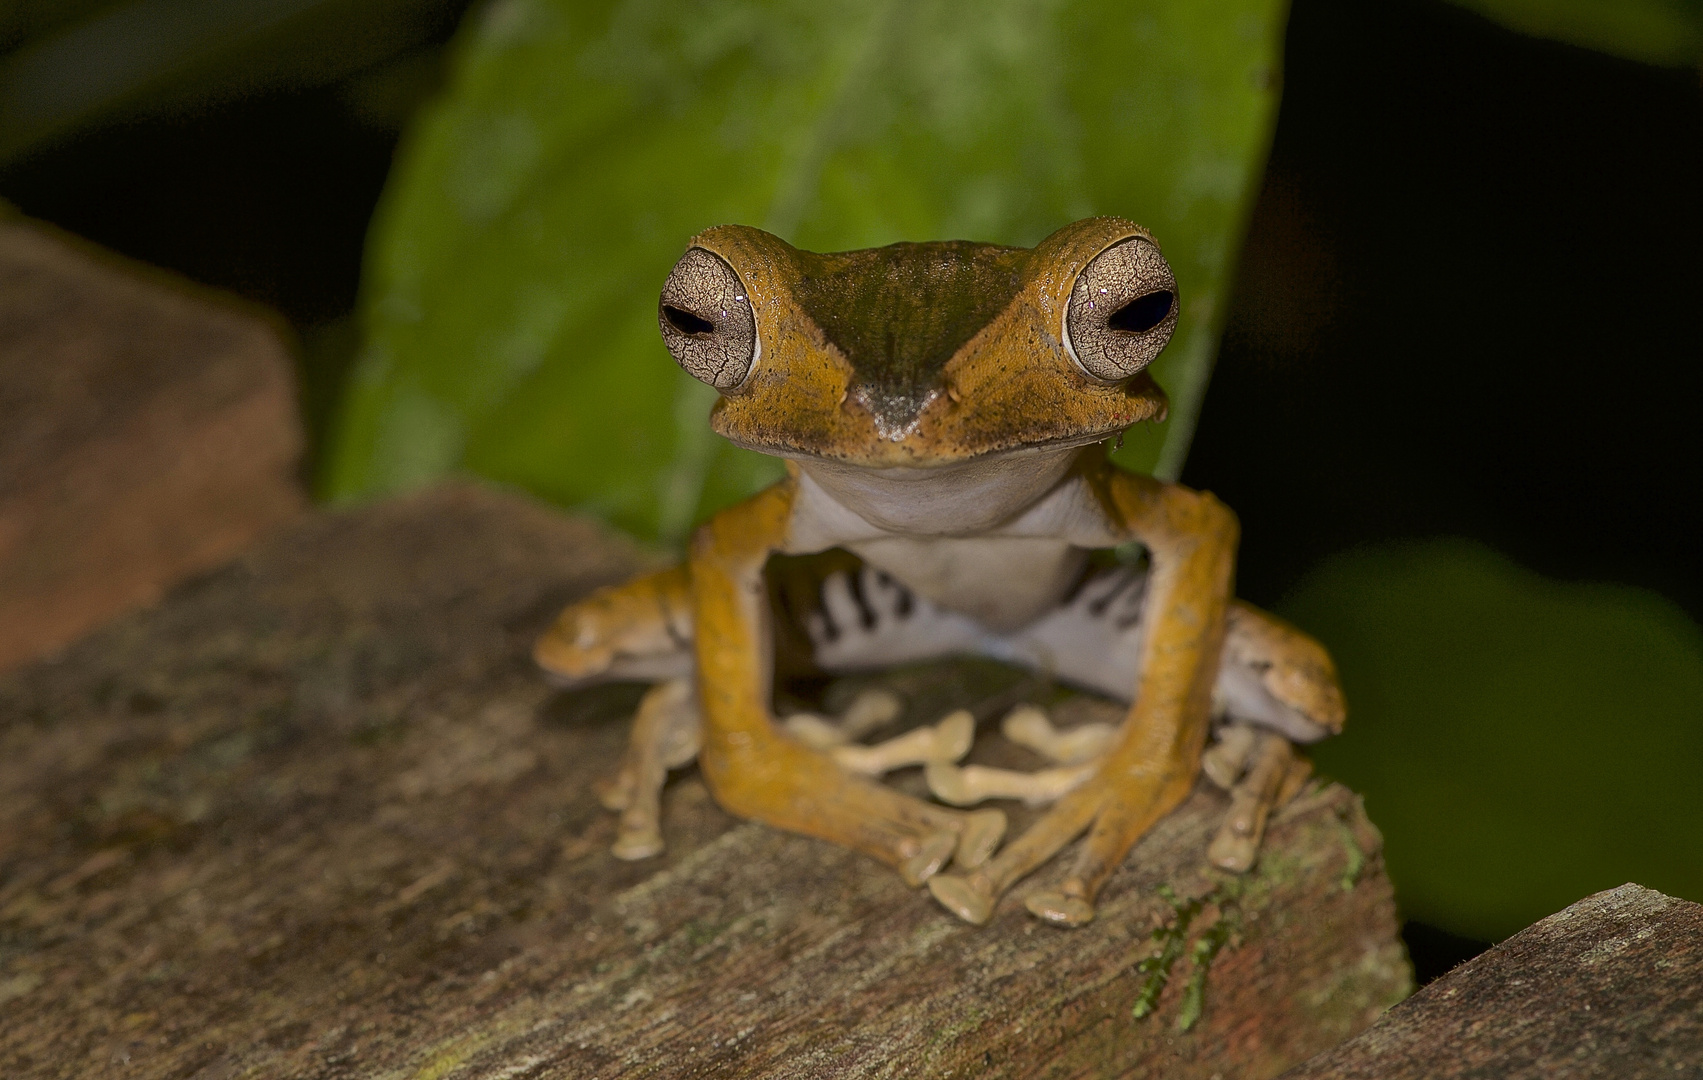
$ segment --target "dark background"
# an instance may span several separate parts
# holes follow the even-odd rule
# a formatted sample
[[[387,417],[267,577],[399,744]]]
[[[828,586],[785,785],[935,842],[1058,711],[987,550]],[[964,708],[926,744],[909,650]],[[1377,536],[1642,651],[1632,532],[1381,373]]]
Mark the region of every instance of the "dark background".
[[[1665,71],[1515,34],[1441,4],[1296,0],[1288,32],[1284,94],[1264,190],[1253,217],[1227,332],[1184,480],[1216,491],[1243,519],[1239,587],[1255,603],[1272,603],[1320,556],[1369,540],[1444,534],[1473,535],[1551,577],[1618,580],[1657,588],[1703,619],[1698,537],[1703,523],[1703,335],[1703,100],[1697,71]]]
[[[1697,558],[1703,466],[1699,316],[1703,309],[1703,99],[1697,71],[1664,70],[1521,36],[1439,3],[1296,0],[1289,25],[1283,102],[1263,192],[1253,215],[1226,335],[1184,481],[1217,492],[1243,519],[1240,592],[1269,606],[1325,555],[1367,542],[1444,535],[1474,536],[1554,578],[1627,582],[1658,589],[1703,621],[1703,584]],[[310,79],[258,79],[151,108],[125,109],[0,160],[0,195],[22,210],[110,248],[271,306],[291,322],[303,344],[303,400],[313,439],[322,437],[356,337],[352,317],[366,227],[408,113],[442,77],[442,52],[466,0],[417,5],[408,34],[353,43],[341,68]],[[1406,933],[1422,980],[1483,946],[1411,923]]]

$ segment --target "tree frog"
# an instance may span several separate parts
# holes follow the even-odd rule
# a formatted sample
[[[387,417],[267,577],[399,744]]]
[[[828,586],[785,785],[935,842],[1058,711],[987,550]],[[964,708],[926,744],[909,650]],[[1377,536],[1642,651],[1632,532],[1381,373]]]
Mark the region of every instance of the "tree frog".
[[[697,756],[707,787],[730,813],[860,850],[891,866],[966,922],[985,924],[1008,889],[1081,838],[1060,879],[1025,896],[1034,916],[1069,927],[1092,920],[1097,893],[1137,839],[1190,792],[1202,765],[1233,797],[1209,856],[1238,871],[1252,864],[1267,813],[1300,786],[1307,767],[1292,747],[1340,730],[1344,704],[1328,654],[1307,636],[1231,598],[1238,521],[1214,496],[1116,468],[1105,446],[1131,425],[1163,417],[1167,400],[1148,372],[1179,318],[1177,284],[1155,238],[1130,220],[1100,216],[1063,227],[1031,249],[959,241],[912,243],[826,255],[802,251],[757,228],[723,225],[696,235],[662,287],[658,326],[683,370],[719,391],[709,424],[736,445],[786,459],[787,477],[699,528],[684,564],[598,593],[566,609],[534,649],[540,666],[568,685],[610,678],[659,680],[639,706],[626,762],[604,801],[624,812],[617,853],[637,858],[660,850],[657,795],[667,768]],[[775,567],[820,552],[830,566],[803,590],[807,649],[831,672],[960,652],[1002,657],[1129,704],[1124,718],[1051,788],[1049,809],[1009,844],[1002,810],[938,805],[882,785],[849,749],[779,722],[770,709],[777,647],[786,636]],[[924,753],[936,791],[962,802],[965,773]],[[1093,551],[1143,546],[1146,569],[1094,560]]]

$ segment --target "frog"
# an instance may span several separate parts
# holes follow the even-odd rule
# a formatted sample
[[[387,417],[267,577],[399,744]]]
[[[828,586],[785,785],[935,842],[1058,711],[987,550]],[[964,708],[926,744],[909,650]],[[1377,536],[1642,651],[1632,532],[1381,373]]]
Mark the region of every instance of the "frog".
[[[1175,275],[1153,234],[1129,219],[1102,215],[1066,225],[1029,248],[968,241],[905,242],[854,251],[814,254],[754,226],[720,225],[694,235],[662,286],[657,312],[662,341],[683,371],[717,391],[708,424],[733,445],[783,459],[785,478],[701,524],[682,563],[600,591],[567,607],[536,643],[534,659],[561,686],[636,679],[654,683],[639,704],[621,771],[600,793],[622,817],[615,853],[638,859],[661,851],[658,796],[668,769],[695,760],[709,792],[731,815],[849,847],[889,866],[965,923],[986,924],[1012,888],[1072,847],[1061,875],[1024,890],[1032,916],[1066,928],[1091,923],[1102,888],[1140,838],[1191,794],[1203,769],[1232,797],[1208,855],[1226,870],[1248,870],[1271,814],[1304,785],[1309,767],[1298,747],[1342,730],[1346,707],[1329,653],[1313,638],[1233,596],[1239,521],[1214,495],[1118,467],[1109,450],[1131,426],[1163,420],[1169,404],[1149,368],[1170,340],[1182,308]],[[775,667],[796,623],[819,668],[834,673],[964,652],[1012,662],[1119,702],[1120,721],[1095,734],[1093,750],[1044,795],[1045,810],[1010,841],[1003,809],[937,796],[966,777],[945,757],[927,758],[933,801],[886,786],[848,750],[774,714]],[[776,589],[776,567],[817,557],[830,565],[800,588]],[[923,739],[930,747],[965,738],[962,719]],[[777,596],[803,594],[801,618],[782,619]]]

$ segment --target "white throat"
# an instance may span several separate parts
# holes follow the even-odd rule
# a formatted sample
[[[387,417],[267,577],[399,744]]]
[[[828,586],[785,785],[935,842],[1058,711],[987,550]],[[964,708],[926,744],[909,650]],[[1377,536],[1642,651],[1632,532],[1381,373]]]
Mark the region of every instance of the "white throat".
[[[835,502],[882,531],[913,536],[971,536],[981,534],[1016,517],[1042,499],[1061,480],[1081,452],[1080,446],[1019,451],[933,467],[895,467],[876,469],[818,459],[797,459],[800,469]]]

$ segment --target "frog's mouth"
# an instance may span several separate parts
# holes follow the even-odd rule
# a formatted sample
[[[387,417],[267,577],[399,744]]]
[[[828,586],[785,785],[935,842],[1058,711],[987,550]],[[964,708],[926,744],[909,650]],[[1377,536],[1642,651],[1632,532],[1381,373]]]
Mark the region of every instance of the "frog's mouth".
[[[718,401],[710,417],[713,430],[744,449],[802,461],[830,461],[870,469],[901,468],[927,471],[973,460],[1077,448],[1112,439],[1134,424],[1165,417],[1166,396],[1145,372],[1121,386],[1073,385],[1039,370],[988,380],[971,371],[957,384],[951,378],[921,394],[919,404],[888,402],[878,388],[821,386],[808,380],[778,379],[754,395],[725,396]]]

